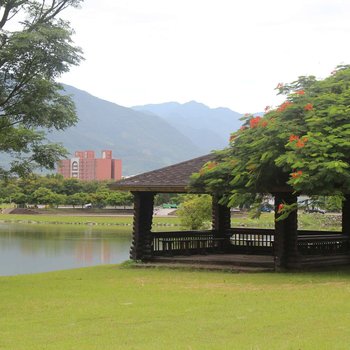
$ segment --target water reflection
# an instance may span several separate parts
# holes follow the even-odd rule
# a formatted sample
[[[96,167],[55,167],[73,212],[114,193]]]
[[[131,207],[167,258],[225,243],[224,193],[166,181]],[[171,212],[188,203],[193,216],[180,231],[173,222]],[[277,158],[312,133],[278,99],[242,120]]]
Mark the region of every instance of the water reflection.
[[[12,275],[26,273],[31,273],[73,268],[103,264],[118,263],[128,259],[131,239],[131,227],[114,227],[104,228],[89,226],[59,225],[25,224],[0,224],[0,275]]]

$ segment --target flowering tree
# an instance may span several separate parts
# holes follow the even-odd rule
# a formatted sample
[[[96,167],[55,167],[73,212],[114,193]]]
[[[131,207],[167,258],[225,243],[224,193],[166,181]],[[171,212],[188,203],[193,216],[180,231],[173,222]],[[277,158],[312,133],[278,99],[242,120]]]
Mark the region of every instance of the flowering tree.
[[[339,66],[330,76],[323,80],[318,80],[312,76],[303,76],[289,84],[278,84],[277,88],[278,94],[286,96],[286,101],[274,109],[267,107],[264,116],[245,115],[241,129],[231,135],[227,149],[216,151],[216,160],[206,164],[199,173],[192,175],[192,187],[204,189],[222,197],[222,202],[230,206],[241,205],[248,197],[260,202],[265,194],[281,190],[290,190],[296,193],[332,195],[350,192],[350,66]],[[287,210],[281,204],[280,211]]]

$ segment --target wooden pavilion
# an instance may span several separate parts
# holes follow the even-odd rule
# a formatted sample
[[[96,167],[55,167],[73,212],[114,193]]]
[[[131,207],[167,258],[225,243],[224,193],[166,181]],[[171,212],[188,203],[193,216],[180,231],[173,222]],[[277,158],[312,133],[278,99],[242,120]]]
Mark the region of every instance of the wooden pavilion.
[[[152,221],[154,209],[154,196],[158,193],[187,193],[191,174],[199,171],[204,164],[214,159],[214,155],[210,154],[129,178],[113,183],[110,189],[131,191],[134,196],[134,209],[133,238],[130,253],[130,259],[146,262],[209,264],[232,266],[240,266],[263,267],[277,271],[350,264],[350,196],[346,194],[342,212],[342,232],[335,232],[298,230],[298,224],[297,211],[291,213],[288,218],[282,221],[275,221],[275,229],[231,228],[231,209],[219,204],[218,198],[213,197],[212,214],[212,230],[197,231],[152,232]],[[297,196],[287,187],[283,189],[270,190],[275,199],[275,217],[279,216],[278,208],[281,203],[293,204],[297,202]]]

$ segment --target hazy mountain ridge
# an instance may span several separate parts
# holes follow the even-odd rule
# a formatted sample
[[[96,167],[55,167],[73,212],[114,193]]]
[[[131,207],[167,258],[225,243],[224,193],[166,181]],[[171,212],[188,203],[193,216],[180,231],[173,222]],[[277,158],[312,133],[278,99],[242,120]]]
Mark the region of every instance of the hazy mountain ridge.
[[[98,157],[102,149],[112,149],[114,158],[119,158],[123,160],[123,175],[131,175],[169,165],[208,153],[214,149],[220,149],[227,146],[230,133],[238,129],[242,123],[239,119],[242,115],[225,107],[211,108],[203,104],[193,101],[183,104],[176,102],[139,106],[128,108],[96,97],[86,92],[64,84],[66,93],[71,95],[76,105],[79,121],[75,127],[70,128],[63,132],[52,132],[47,137],[52,141],[61,143],[72,153],[77,150],[94,150]]]
[[[242,115],[227,108],[222,107],[216,108],[211,108],[201,103],[195,101],[192,101],[182,104],[175,102],[156,104],[151,104],[131,107],[135,110],[152,113],[159,116],[187,137],[203,152],[208,152],[214,149],[219,149],[227,146],[230,133],[238,129],[242,123],[239,119]]]
[[[75,127],[70,128],[63,132],[53,132],[47,136],[52,142],[60,142],[72,153],[76,150],[95,150],[97,154],[103,149],[112,149],[114,158],[119,158],[123,160],[123,175],[134,174],[182,161],[203,154],[190,140],[161,118],[157,116],[139,112],[93,96],[86,92],[64,84],[65,92],[73,97],[76,107],[79,121]]]

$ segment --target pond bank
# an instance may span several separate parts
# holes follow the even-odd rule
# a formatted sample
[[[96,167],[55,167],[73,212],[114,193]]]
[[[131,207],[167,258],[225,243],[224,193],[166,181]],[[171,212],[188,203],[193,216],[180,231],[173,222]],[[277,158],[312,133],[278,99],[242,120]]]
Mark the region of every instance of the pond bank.
[[[102,212],[92,213],[86,215],[80,214],[76,216],[74,212],[68,213],[69,212],[60,213],[48,211],[42,211],[35,215],[25,214],[21,215],[15,214],[0,214],[0,222],[7,223],[13,223],[52,224],[87,225],[92,226],[98,225],[103,226],[132,226],[133,222],[133,215],[106,215]],[[327,214],[307,213],[309,214],[300,213],[298,219],[299,229],[312,230],[316,230],[341,231],[341,215],[337,214]],[[233,215],[231,219],[232,227],[270,228],[274,229],[274,217],[273,213],[263,213],[258,220],[249,218],[248,214]],[[181,230],[180,219],[175,216],[155,216],[153,220],[153,225],[158,228],[165,227],[171,228],[176,226],[176,229]]]

